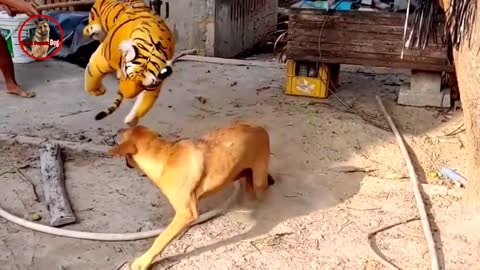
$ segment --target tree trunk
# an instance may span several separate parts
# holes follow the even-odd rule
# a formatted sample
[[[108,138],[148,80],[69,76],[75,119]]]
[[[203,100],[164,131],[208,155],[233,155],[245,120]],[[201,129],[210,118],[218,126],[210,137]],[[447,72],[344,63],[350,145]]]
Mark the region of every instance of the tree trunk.
[[[464,40],[462,45],[458,51],[454,51],[454,58],[456,73],[464,115],[464,124],[466,129],[468,153],[468,183],[465,202],[476,209],[480,209],[480,57],[479,53],[480,47],[480,0],[472,0],[477,2],[476,20],[472,28],[473,33],[471,43],[471,47],[468,46],[468,40]]]

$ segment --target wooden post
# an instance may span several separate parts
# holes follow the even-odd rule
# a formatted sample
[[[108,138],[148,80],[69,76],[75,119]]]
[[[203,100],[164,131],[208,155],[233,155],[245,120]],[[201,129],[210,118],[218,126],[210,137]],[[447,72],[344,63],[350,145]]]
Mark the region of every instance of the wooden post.
[[[45,198],[50,215],[50,225],[54,227],[60,226],[76,222],[76,218],[71,208],[65,187],[65,181],[63,161],[59,145],[58,144],[47,141],[40,148],[40,157],[42,180],[43,190]]]

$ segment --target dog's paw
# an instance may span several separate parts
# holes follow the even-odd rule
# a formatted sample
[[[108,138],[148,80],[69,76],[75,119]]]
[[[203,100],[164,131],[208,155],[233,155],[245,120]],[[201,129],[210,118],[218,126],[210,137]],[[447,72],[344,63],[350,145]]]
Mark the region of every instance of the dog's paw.
[[[148,270],[150,267],[153,259],[142,256],[134,260],[134,261],[131,266],[131,270]]]

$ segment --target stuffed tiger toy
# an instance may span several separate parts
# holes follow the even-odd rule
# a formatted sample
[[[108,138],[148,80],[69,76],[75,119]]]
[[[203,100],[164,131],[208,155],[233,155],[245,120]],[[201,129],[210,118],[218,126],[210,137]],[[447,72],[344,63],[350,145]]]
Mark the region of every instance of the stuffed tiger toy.
[[[115,0],[97,0],[94,5],[90,14],[89,23],[84,29],[84,34],[102,40],[100,45],[92,55],[85,71],[85,90],[95,96],[103,95],[106,91],[101,81],[105,75],[115,71],[119,82],[119,90],[113,104],[103,111],[96,115],[95,119],[100,120],[114,112],[120,105],[124,98],[132,98],[137,97],[135,104],[123,122],[131,126],[137,124],[139,120],[151,109],[160,93],[163,82],[172,73],[171,62],[174,52],[175,40],[173,34],[164,21],[147,8],[143,3],[137,5],[138,0],[133,0],[129,3],[120,2]],[[102,31],[106,33],[102,39]]]

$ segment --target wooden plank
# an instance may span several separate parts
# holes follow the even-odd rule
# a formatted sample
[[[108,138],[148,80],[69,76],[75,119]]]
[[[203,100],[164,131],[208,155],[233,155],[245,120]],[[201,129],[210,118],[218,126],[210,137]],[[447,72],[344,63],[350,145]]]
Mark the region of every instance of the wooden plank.
[[[344,44],[372,46],[378,46],[376,47],[385,46],[386,48],[393,49],[397,48],[401,49],[403,45],[401,38],[384,39],[382,34],[368,35],[368,38],[365,38],[365,35],[353,32],[341,32],[329,31],[331,32],[322,33],[321,39],[319,39],[319,35],[307,35],[301,32],[288,33],[288,42],[293,42],[291,41],[300,42],[313,43],[317,44],[321,41],[321,44],[327,43],[334,44]],[[440,52],[445,53],[448,49],[441,44],[435,44],[431,41],[423,51],[428,53],[431,52]],[[420,50],[418,49],[411,49],[414,50]]]
[[[296,61],[305,60],[339,64],[358,64],[397,68],[403,68],[438,71],[449,70],[453,68],[448,62],[446,50],[441,41],[443,26],[442,22],[438,27],[436,40],[431,34],[426,49],[416,48],[404,49],[404,58],[400,59],[402,48],[403,28],[405,21],[405,14],[383,12],[343,11],[329,12],[316,9],[292,8],[290,9],[287,49],[287,57]],[[318,50],[320,44],[321,56]]]
[[[70,205],[65,187],[65,181],[63,161],[59,145],[48,141],[40,147],[40,159],[43,189],[48,208],[50,215],[50,225],[54,227],[60,226],[76,222],[76,218]]]
[[[321,24],[293,23],[289,25],[288,34],[290,36],[311,36],[318,37],[321,33],[322,37],[325,37],[329,39],[340,39],[347,43],[351,40],[385,40],[402,42],[403,34],[403,27],[378,26],[366,27],[359,25],[347,25],[330,23],[326,22],[325,25]],[[436,38],[433,34],[429,35],[429,44],[430,44],[442,47],[440,36],[441,37],[443,28],[439,28],[436,34]]]
[[[382,34],[397,35],[403,38],[403,26],[396,26],[374,25],[365,25],[339,22],[331,21],[324,22],[289,22],[289,30],[296,31],[301,31],[308,32],[310,31],[317,32],[323,29],[323,31],[329,30],[332,31],[361,32],[363,34]],[[438,26],[436,34],[440,37],[443,33],[443,26]],[[407,34],[409,33],[411,28],[407,28]]]
[[[65,2],[58,2],[51,4],[42,5],[37,8],[37,10],[41,11],[42,10],[54,10],[67,9],[68,7],[81,6],[88,5],[92,5],[94,4],[94,0],[85,0],[85,1]]]
[[[217,64],[231,65],[242,66],[253,66],[269,68],[282,68],[284,65],[277,62],[270,62],[255,60],[251,60],[235,59],[227,58],[211,57],[196,55],[185,55],[177,59],[178,62],[185,61],[190,61],[210,63]]]
[[[324,43],[323,42],[317,43],[292,41],[288,41],[287,46],[302,48],[306,50],[322,50],[323,52],[354,53],[382,55],[379,57],[391,57],[400,56],[402,48],[398,45],[392,46],[388,46],[384,44],[375,45],[364,43],[357,44],[333,43],[328,42]],[[447,55],[446,52],[439,51],[405,50],[404,55],[405,58],[414,58],[418,61],[431,61],[432,59],[436,61],[444,61]]]
[[[366,33],[372,33],[399,34],[403,35],[403,27],[401,26],[369,25],[365,25],[349,23],[339,23],[332,21],[327,21],[325,24],[321,23],[301,22],[303,23],[295,22],[289,23],[289,28],[292,29],[315,30],[315,29],[319,30],[323,28],[324,29],[333,29],[339,31],[352,31]]]
[[[70,149],[74,151],[84,151],[93,153],[104,154],[108,153],[110,147],[105,145],[100,145],[88,143],[73,142],[67,141],[55,140],[51,140],[51,142],[58,144],[63,148]],[[46,138],[26,136],[20,135],[14,135],[10,134],[0,133],[0,141],[4,141],[25,144],[40,145],[44,143],[47,139]]]
[[[404,13],[393,12],[375,11],[361,11],[357,10],[343,11],[328,11],[316,9],[308,8],[299,8],[291,7],[289,10],[289,17],[295,16],[298,18],[304,18],[314,20],[326,16],[338,18],[343,17],[350,18],[346,20],[352,20],[351,22],[355,23],[354,19],[357,20],[377,20],[380,22],[386,22],[387,24],[394,23],[398,23],[403,25],[406,17]],[[441,19],[441,23],[445,21],[444,17],[439,19]],[[409,16],[410,20],[413,20],[413,16]]]
[[[426,64],[418,61],[414,62],[404,61],[389,61],[373,59],[363,59],[353,58],[331,57],[327,56],[323,57],[321,61],[325,63],[338,64],[362,65],[367,66],[386,67],[390,68],[405,69],[412,69],[428,71],[449,72],[454,72],[454,66],[450,65],[438,65]],[[319,61],[319,57],[315,56],[300,54],[296,51],[291,51],[287,53],[289,54],[288,58],[297,61],[307,61],[314,62]]]
[[[368,16],[368,12],[363,12],[357,16],[354,11],[350,13],[339,15],[340,14],[327,15],[323,15],[311,14],[313,15],[305,14],[293,14],[289,16],[289,20],[293,22],[309,22],[322,23],[326,20],[341,23],[357,24],[366,25],[376,25],[393,26],[397,26],[404,25],[405,17],[403,16],[397,18],[387,17]],[[408,20],[413,20],[412,18]]]
[[[367,37],[365,33],[348,31],[341,31],[329,29],[325,29],[322,31],[319,29],[312,29],[308,30],[295,28],[288,28],[288,39],[293,40],[297,37],[310,37],[318,39],[320,32],[323,40],[335,40],[344,42],[348,42],[351,40],[363,40],[367,39],[391,41],[395,41],[402,42],[402,36],[394,33],[368,33]]]
[[[321,56],[318,49],[319,48],[309,48],[299,47],[287,45],[287,56],[290,57],[292,52],[295,52],[296,55],[302,55],[316,57],[321,57],[322,59],[326,57],[341,58],[348,58],[365,59],[366,61],[370,59],[382,61],[403,61],[420,62],[428,64],[439,65],[446,65],[447,63],[446,59],[431,58],[417,57],[406,55],[404,55],[404,60],[400,59],[400,55],[389,55],[374,53],[355,52],[347,51],[321,51]]]

